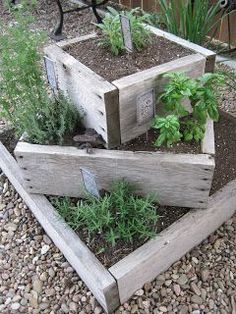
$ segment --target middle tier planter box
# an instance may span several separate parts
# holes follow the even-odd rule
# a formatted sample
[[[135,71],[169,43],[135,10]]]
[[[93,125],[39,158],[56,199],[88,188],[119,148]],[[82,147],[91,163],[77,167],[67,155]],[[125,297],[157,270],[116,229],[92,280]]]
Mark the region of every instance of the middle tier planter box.
[[[154,193],[161,205],[180,206],[192,208],[206,208],[212,181],[215,164],[214,159],[214,138],[213,121],[208,121],[205,137],[202,142],[200,154],[166,153],[161,152],[125,151],[101,149],[92,149],[90,152],[85,149],[79,149],[75,147],[38,145],[19,141],[14,152],[20,167],[25,184],[25,188],[32,193],[78,197],[84,197],[84,180],[86,179],[90,185],[96,184],[98,190],[109,190],[114,180],[125,178],[136,187],[136,193],[143,195],[149,193]],[[88,175],[85,179],[85,171]]]
[[[161,41],[159,50],[153,47],[154,55],[162,54],[162,58],[172,61],[165,62],[159,65],[149,66],[141,71],[138,64],[132,74],[114,79],[116,70],[113,68],[113,56],[109,62],[104,61],[104,67],[111,68],[112,76],[110,80],[105,78],[94,71],[87,63],[83,61],[87,54],[91,55],[92,59],[97,46],[96,43],[92,49],[86,46],[91,41],[96,40],[97,34],[92,34],[72,39],[51,45],[45,49],[45,54],[47,58],[51,60],[51,65],[48,69],[49,75],[54,76],[54,80],[53,84],[59,89],[67,93],[77,107],[85,113],[84,118],[84,123],[86,127],[95,129],[103,138],[108,148],[113,148],[134,138],[144,133],[149,129],[156,110],[159,104],[155,102],[163,91],[166,81],[163,75],[169,72],[183,72],[192,77],[197,77],[208,71],[214,70],[215,57],[215,53],[165,32],[153,27],[149,27],[153,34],[155,42]],[[77,49],[76,46],[81,47],[83,57],[76,57],[72,56],[71,49]],[[102,59],[106,60],[106,56],[101,55],[100,59],[92,60],[93,66],[100,63]],[[127,63],[126,60],[118,66],[126,68]],[[114,57],[114,63],[117,62],[115,55]],[[172,54],[169,58],[168,54]]]

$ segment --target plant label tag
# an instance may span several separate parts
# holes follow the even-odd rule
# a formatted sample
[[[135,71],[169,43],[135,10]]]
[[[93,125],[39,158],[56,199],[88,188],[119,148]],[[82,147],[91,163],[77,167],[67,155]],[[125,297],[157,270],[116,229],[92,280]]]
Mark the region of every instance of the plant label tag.
[[[49,84],[53,90],[57,89],[57,81],[55,71],[54,65],[54,61],[49,58],[45,56],[44,57],[44,62],[46,70],[47,78]]]
[[[132,52],[133,50],[133,45],[132,41],[131,28],[130,21],[126,16],[122,15],[120,15],[121,28],[122,34],[124,45],[126,49],[128,52]]]
[[[138,125],[141,125],[151,121],[153,118],[155,114],[155,100],[154,89],[149,90],[149,91],[139,95],[138,94],[136,102],[137,108],[137,121]]]
[[[80,168],[81,172],[82,178],[84,185],[85,188],[88,193],[96,197],[100,197],[100,194],[96,183],[95,176],[94,174],[87,169],[83,168]]]

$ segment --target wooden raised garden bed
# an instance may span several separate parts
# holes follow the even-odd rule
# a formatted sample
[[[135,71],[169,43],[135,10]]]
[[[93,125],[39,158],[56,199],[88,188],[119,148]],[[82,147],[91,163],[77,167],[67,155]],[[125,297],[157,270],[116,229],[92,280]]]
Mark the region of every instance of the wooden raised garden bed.
[[[192,210],[186,214],[176,222],[162,232],[155,238],[147,242],[132,253],[111,267],[107,269],[101,264],[95,256],[72,230],[65,223],[54,209],[44,195],[32,194],[25,189],[21,169],[15,160],[0,142],[0,166],[19,194],[31,210],[37,219],[54,242],[74,268],[85,283],[103,307],[106,312],[111,313],[121,304],[128,300],[136,290],[140,288],[147,282],[153,279],[205,238],[233,215],[236,209],[236,180],[233,180],[220,190],[210,197],[208,208],[204,210]],[[56,159],[51,159],[51,164],[55,163]],[[40,170],[38,173],[38,180],[41,176]],[[45,164],[45,168],[48,169],[48,164]],[[63,167],[63,162],[59,165]]]
[[[158,201],[163,205],[197,208],[206,208],[210,191],[215,164],[214,159],[214,136],[213,123],[208,120],[205,136],[197,153],[188,152],[170,153],[151,150],[144,152],[142,148],[134,150],[119,150],[119,146],[145,133],[150,129],[155,113],[161,111],[163,105],[155,101],[162,92],[167,82],[167,78],[162,76],[169,72],[184,72],[190,77],[196,78],[205,73],[205,66],[214,65],[214,54],[205,49],[184,41],[178,44],[178,38],[162,39],[167,35],[156,28],[150,27],[156,39],[151,48],[143,53],[150,54],[153,61],[152,50],[158,45],[163,45],[162,60],[173,60],[156,66],[151,66],[147,59],[148,68],[138,72],[132,68],[133,64],[140,59],[139,53],[135,52],[130,55],[127,53],[117,59],[112,55],[108,67],[112,68],[108,74],[109,78],[105,79],[87,66],[72,56],[68,51],[74,54],[78,46],[85,60],[88,54],[93,54],[94,50],[89,49],[91,45],[97,46],[97,35],[93,34],[52,45],[45,49],[46,57],[52,60],[51,66],[53,70],[47,76],[52,79],[54,86],[67,93],[79,110],[83,109],[85,113],[83,121],[85,127],[94,129],[104,138],[107,148],[117,148],[112,150],[95,148],[90,151],[69,146],[37,145],[23,142],[19,142],[15,150],[15,155],[22,171],[25,187],[29,192],[41,194],[80,197],[84,195],[84,184],[82,171],[86,170],[93,176],[99,190],[109,190],[113,181],[117,179],[126,178],[136,186],[136,192],[142,195],[149,193],[154,193]],[[123,57],[127,63],[131,64],[131,75],[121,76],[128,70],[122,68]],[[99,59],[103,64],[101,71],[106,64],[103,59],[110,58],[110,55],[98,57],[92,68],[96,67]],[[176,49],[174,55],[165,56],[172,49]],[[121,77],[114,73],[115,68]],[[117,65],[113,69],[113,60]],[[141,63],[143,57],[141,53]]]
[[[14,152],[22,173],[25,188],[32,193],[78,197],[84,196],[84,190],[83,179],[81,169],[85,169],[93,175],[99,190],[109,190],[114,180],[124,178],[133,183],[136,188],[136,192],[143,195],[149,193],[154,193],[161,205],[178,206],[197,208],[206,208],[211,187],[212,179],[215,165],[214,158],[215,149],[214,144],[214,139],[213,122],[209,120],[207,126],[205,137],[202,142],[201,149],[202,153],[198,154],[169,153],[157,152],[127,151],[100,149],[92,149],[92,151],[65,146],[37,145],[19,141]]]
[[[96,39],[97,34],[92,34],[51,45],[45,49],[45,55],[53,61],[57,87],[61,90],[67,92],[70,97],[79,110],[83,109],[85,113],[84,122],[86,127],[94,128],[103,138],[107,144],[108,148],[116,147],[120,144],[128,141],[146,132],[150,127],[154,112],[156,108],[154,104],[160,93],[163,92],[163,87],[166,81],[162,75],[169,72],[184,72],[191,77],[197,77],[201,75],[206,71],[213,71],[215,62],[215,53],[196,45],[164,32],[153,27],[149,27],[156,38],[156,42],[163,41],[163,44],[172,45],[169,49],[162,49],[161,44],[156,54],[162,53],[167,60],[171,60],[158,65],[155,64],[147,66],[145,70],[140,70],[138,65],[131,75],[119,76],[115,79],[116,68],[111,67],[113,63],[106,62],[106,56],[93,60],[93,64],[97,65],[103,59],[105,60],[102,67],[111,68],[111,79],[106,79],[97,73],[77,57],[77,59],[71,55],[70,51],[74,49],[77,45],[82,45]],[[84,48],[85,54],[93,54],[96,49],[96,44],[93,48],[89,46]],[[126,67],[129,57],[127,62],[126,58],[118,67]],[[162,52],[168,51],[176,55],[168,58],[168,54]],[[180,57],[176,50],[179,46],[180,52]],[[156,47],[149,49],[155,51]]]

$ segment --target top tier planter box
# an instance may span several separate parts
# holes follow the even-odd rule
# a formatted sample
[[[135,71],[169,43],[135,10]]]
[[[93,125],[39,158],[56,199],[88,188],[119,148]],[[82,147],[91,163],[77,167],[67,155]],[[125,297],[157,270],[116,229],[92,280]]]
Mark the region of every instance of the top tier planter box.
[[[96,130],[103,138],[106,143],[107,148],[113,148],[134,138],[144,133],[150,128],[153,118],[150,114],[150,108],[146,112],[147,106],[153,106],[158,96],[163,90],[166,80],[163,75],[169,72],[183,72],[192,77],[197,77],[201,75],[206,71],[213,71],[215,62],[215,55],[213,52],[153,27],[147,26],[158,37],[163,37],[182,46],[191,50],[192,54],[124,77],[109,82],[65,51],[66,48],[82,41],[86,41],[96,37],[96,33],[76,38],[51,45],[45,48],[45,55],[53,61],[54,69],[56,80],[57,88],[67,93],[77,107],[85,113],[84,120],[85,126]]]

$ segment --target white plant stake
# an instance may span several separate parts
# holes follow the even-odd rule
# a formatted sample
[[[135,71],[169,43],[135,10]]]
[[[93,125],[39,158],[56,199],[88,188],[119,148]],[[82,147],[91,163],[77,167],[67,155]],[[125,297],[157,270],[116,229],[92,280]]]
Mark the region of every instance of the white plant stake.
[[[121,27],[122,34],[123,38],[124,44],[125,47],[128,52],[133,52],[133,46],[131,30],[131,26],[129,18],[123,15],[120,15]]]

